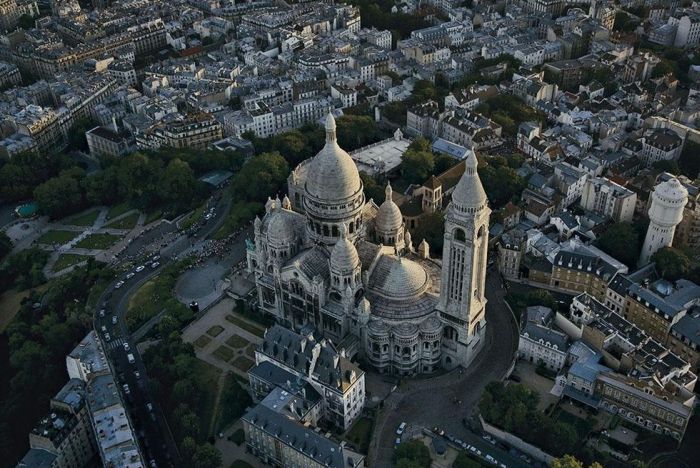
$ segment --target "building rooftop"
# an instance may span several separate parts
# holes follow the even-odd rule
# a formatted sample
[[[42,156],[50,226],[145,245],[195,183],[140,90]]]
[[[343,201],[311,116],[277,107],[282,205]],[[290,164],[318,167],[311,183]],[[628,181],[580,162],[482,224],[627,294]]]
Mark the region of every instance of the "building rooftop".
[[[259,404],[241,418],[251,425],[260,429],[295,450],[314,460],[321,465],[334,468],[344,468],[348,466],[354,467],[363,459],[362,455],[358,454],[312,430],[297,423],[263,404]]]

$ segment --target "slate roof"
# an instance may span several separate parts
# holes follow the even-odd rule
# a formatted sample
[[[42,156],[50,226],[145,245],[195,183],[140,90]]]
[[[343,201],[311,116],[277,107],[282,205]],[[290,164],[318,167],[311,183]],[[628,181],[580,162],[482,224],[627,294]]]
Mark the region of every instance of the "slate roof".
[[[347,466],[356,466],[363,457],[349,450],[335,442],[314,431],[309,429],[278,413],[264,405],[259,404],[241,418],[253,426],[258,428],[324,466],[335,468],[343,468]],[[346,457],[350,458],[346,466]]]
[[[329,341],[325,340],[317,341],[312,333],[302,335],[281,326],[275,325],[266,331],[263,343],[259,347],[257,351],[304,375],[311,375],[317,382],[343,393],[354,381],[353,376],[358,378],[364,373],[359,367],[340,355]]]

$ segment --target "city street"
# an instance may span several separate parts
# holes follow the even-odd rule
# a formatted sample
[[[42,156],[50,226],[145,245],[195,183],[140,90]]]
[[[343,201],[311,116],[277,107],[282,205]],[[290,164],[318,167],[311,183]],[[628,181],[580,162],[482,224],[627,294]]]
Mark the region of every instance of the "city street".
[[[491,381],[503,379],[512,364],[518,345],[518,328],[514,318],[504,301],[505,292],[499,275],[494,269],[490,269],[487,275],[486,294],[488,300],[486,313],[487,321],[486,342],[482,350],[468,370],[454,370],[449,373],[426,379],[408,379],[384,401],[384,408],[378,421],[370,448],[369,465],[373,467],[390,467],[394,447],[396,427],[403,421],[416,427],[439,428],[464,440],[474,435],[465,427],[462,420],[470,416],[486,384]]]
[[[131,342],[124,315],[127,309],[130,297],[146,282],[161,271],[167,264],[175,258],[200,249],[206,239],[220,227],[226,217],[230,203],[226,197],[221,197],[215,202],[216,210],[215,215],[205,222],[190,243],[185,234],[178,235],[174,232],[174,226],[163,222],[164,230],[153,230],[133,242],[126,257],[131,259],[138,258],[137,264],[145,267],[139,272],[133,270],[134,275],[130,278],[122,275],[107,288],[100,299],[95,314],[95,326],[113,370],[121,393],[126,403],[142,449],[147,461],[154,460],[159,467],[178,466],[178,454],[176,446],[164,415],[158,403],[150,398],[148,391],[148,379],[144,365],[135,343]],[[160,265],[155,268],[151,266],[158,252],[162,252],[158,260]],[[129,385],[129,394],[124,393],[123,384]],[[118,281],[124,282],[120,288],[115,287]],[[148,402],[152,404],[152,411],[147,408]],[[169,236],[164,247],[164,236]],[[236,242],[243,244],[244,240],[240,238]],[[124,343],[129,344],[128,352]],[[148,258],[144,258],[145,253],[149,254]],[[111,339],[106,340],[107,333]]]

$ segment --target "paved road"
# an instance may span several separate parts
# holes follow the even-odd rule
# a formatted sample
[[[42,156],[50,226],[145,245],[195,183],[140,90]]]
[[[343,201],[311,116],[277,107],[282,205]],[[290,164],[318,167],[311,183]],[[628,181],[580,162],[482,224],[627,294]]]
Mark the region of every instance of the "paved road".
[[[159,404],[150,397],[148,390],[148,380],[145,367],[135,344],[131,342],[124,316],[131,296],[138,290],[141,285],[157,274],[173,259],[196,249],[222,224],[228,213],[230,202],[225,198],[213,199],[212,204],[217,207],[215,215],[203,225],[190,242],[184,234],[175,238],[158,260],[160,265],[155,268],[151,266],[161,247],[160,237],[164,232],[149,233],[144,238],[134,242],[134,249],[155,252],[136,264],[144,267],[139,273],[132,269],[133,276],[129,278],[123,275],[108,286],[99,301],[94,320],[94,325],[101,339],[111,365],[116,374],[119,389],[128,405],[129,414],[135,426],[146,461],[154,460],[158,467],[179,466],[177,448]],[[129,385],[129,394],[124,389],[123,384]],[[168,228],[165,233],[171,232],[173,228]],[[132,250],[131,255],[136,254],[137,250]],[[147,407],[150,402],[152,410]],[[128,352],[124,343],[129,347]]]
[[[465,417],[469,417],[485,386],[490,381],[502,379],[512,363],[518,346],[518,331],[516,322],[504,301],[505,292],[499,274],[494,270],[490,269],[487,275],[486,294],[488,300],[486,316],[487,320],[486,342],[483,349],[467,371],[454,370],[446,374],[426,379],[407,380],[400,390],[395,391],[384,401],[384,410],[378,421],[370,451],[370,465],[374,467],[390,467],[394,444],[396,437],[395,432],[400,422],[406,422],[416,427],[432,428],[437,426],[463,440],[470,434],[462,421]]]

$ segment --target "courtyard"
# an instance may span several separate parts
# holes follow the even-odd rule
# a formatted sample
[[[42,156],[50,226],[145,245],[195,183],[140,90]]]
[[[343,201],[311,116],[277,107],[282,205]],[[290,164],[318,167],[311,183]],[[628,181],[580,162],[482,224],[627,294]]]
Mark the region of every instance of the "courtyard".
[[[247,371],[255,365],[255,348],[261,343],[264,332],[264,327],[234,311],[235,301],[226,297],[213,306],[199,319],[189,325],[183,332],[183,341],[194,344],[197,357],[225,372],[232,372],[247,379]]]

